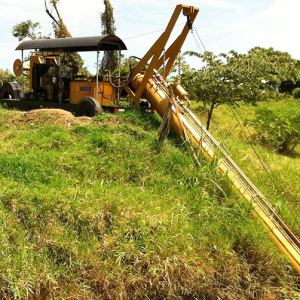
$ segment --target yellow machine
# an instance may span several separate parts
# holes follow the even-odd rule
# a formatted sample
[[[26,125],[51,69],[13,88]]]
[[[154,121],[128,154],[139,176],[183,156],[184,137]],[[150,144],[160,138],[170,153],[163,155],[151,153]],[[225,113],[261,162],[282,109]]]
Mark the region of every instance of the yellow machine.
[[[164,78],[167,77],[199,11],[199,9],[192,6],[178,5],[165,31],[144,57],[134,68],[126,82],[121,85],[120,68],[118,77],[113,80],[104,81],[97,72],[96,76],[86,76],[78,75],[78,67],[62,64],[62,57],[67,53],[87,51],[95,51],[97,55],[97,70],[99,70],[99,51],[118,51],[121,58],[121,50],[127,50],[124,42],[119,38],[112,35],[91,37],[56,39],[34,40],[21,42],[16,49],[22,51],[22,59],[15,60],[14,67],[15,75],[20,77],[29,76],[30,82],[29,91],[25,92],[24,87],[15,83],[6,83],[0,92],[0,101],[15,106],[24,106],[29,108],[54,107],[75,111],[76,116],[84,115],[93,116],[101,113],[102,107],[112,110],[116,107],[122,91],[128,94],[136,107],[140,106],[142,96],[147,83],[154,69],[159,69],[164,63]],[[180,35],[167,51],[162,55],[166,44],[181,13],[188,19]],[[137,91],[133,94],[134,79],[141,71],[151,59],[142,81]],[[24,67],[23,50],[33,50],[30,55],[28,67]],[[162,107],[154,107],[158,111],[162,111]],[[22,100],[20,101],[8,101],[10,100]]]
[[[78,75],[78,67],[64,63],[63,56],[67,53],[83,51],[95,51],[97,54],[97,69],[99,69],[99,51],[117,51],[126,50],[126,47],[122,40],[117,37],[112,35],[107,36],[86,37],[78,38],[53,39],[25,41],[19,44],[17,50],[22,50],[22,60],[16,60],[14,64],[14,71],[15,75],[20,77],[29,76],[30,83],[29,90],[25,92],[23,86],[16,83],[8,83],[3,86],[0,92],[0,98],[1,102],[5,102],[9,105],[20,106],[26,106],[27,108],[54,107],[74,111],[77,116],[93,116],[102,112],[102,107],[114,108],[118,102],[121,86],[119,86],[120,80],[116,80],[116,85],[111,81],[103,81],[98,73],[94,76]],[[23,50],[33,50],[25,63],[23,59]],[[23,65],[28,62],[28,67]]]
[[[120,74],[117,80],[117,86],[111,81],[105,82],[99,78],[99,74],[93,77],[85,77],[77,75],[78,70],[74,67],[61,64],[60,57],[64,52],[97,51],[97,71],[98,69],[98,51],[109,50],[119,51],[127,49],[125,45],[117,36],[109,36],[27,41],[20,44],[16,49],[22,51],[22,60],[16,61],[14,66],[15,74],[23,77],[25,69],[23,65],[23,50],[30,49],[37,49],[30,57],[29,71],[30,83],[30,91],[25,94],[23,87],[15,83],[10,83],[3,86],[0,92],[0,101],[8,103],[23,103],[30,107],[59,107],[75,111],[75,115],[82,115],[93,116],[101,112],[101,106],[114,108],[122,88],[128,95],[137,108],[141,104],[141,97],[145,98],[162,118],[171,106],[170,125],[177,134],[184,137],[188,143],[195,159],[198,159],[193,147],[197,148],[207,160],[217,158],[219,172],[227,175],[234,187],[243,198],[251,202],[257,215],[261,218],[271,237],[279,248],[289,257],[296,270],[300,275],[300,240],[267,200],[232,160],[226,151],[211,135],[185,104],[188,100],[187,92],[178,84],[174,85],[167,84],[166,79],[199,11],[196,7],[178,4],[166,29],[142,59],[133,67],[124,84],[120,87]],[[181,13],[186,17],[187,21],[182,31],[168,49],[164,52],[166,46],[177,20]],[[164,72],[160,75],[158,71],[164,64]]]

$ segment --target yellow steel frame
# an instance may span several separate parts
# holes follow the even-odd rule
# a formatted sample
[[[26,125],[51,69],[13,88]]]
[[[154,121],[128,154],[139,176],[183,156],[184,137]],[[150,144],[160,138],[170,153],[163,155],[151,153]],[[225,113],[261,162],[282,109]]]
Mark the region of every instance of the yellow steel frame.
[[[139,107],[139,101],[142,95],[148,81],[153,73],[153,69],[159,69],[162,65],[165,59],[167,62],[165,70],[164,76],[167,77],[178,54],[188,34],[189,30],[189,25],[186,23],[181,33],[174,42],[167,50],[163,56],[162,54],[173,30],[178,19],[182,11],[185,16],[189,16],[191,23],[193,23],[200,9],[192,6],[182,5],[177,5],[167,27],[163,33],[146,54],[134,68],[131,77],[124,88],[129,95],[133,100],[135,102],[135,106]],[[136,92],[133,92],[130,87],[130,85],[134,77],[140,73],[151,58],[151,61],[146,71],[143,79]]]

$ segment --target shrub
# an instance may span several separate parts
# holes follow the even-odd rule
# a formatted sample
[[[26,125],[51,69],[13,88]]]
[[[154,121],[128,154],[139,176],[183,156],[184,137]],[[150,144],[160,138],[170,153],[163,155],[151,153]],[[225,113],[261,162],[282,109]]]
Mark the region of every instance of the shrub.
[[[289,154],[293,153],[295,148],[300,142],[300,115],[290,118],[281,117],[271,110],[269,109],[260,109],[262,108],[256,110],[256,119],[252,121],[246,121],[246,124],[251,125],[256,129],[256,133],[252,136],[255,140],[259,142],[265,146],[278,152],[282,154]]]
[[[297,88],[293,90],[293,97],[297,99],[299,99],[300,97],[300,88]]]

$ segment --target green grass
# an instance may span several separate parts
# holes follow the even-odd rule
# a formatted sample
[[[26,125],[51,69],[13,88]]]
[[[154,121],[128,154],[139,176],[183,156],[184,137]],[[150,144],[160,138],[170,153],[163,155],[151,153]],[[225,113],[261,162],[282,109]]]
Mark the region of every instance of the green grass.
[[[227,179],[216,175],[215,164],[204,164],[201,169],[197,169],[186,146],[171,134],[162,146],[156,143],[157,132],[160,122],[157,116],[145,115],[135,112],[117,115],[105,114],[96,118],[91,125],[53,126],[49,120],[35,124],[13,121],[21,113],[1,108],[0,113],[0,233],[0,299],[259,299],[266,296],[282,297],[287,293],[296,293],[297,281],[287,260],[272,243],[259,221],[252,217],[250,203],[240,200],[231,189]]]
[[[254,142],[252,144],[258,156],[253,150],[245,135],[251,137],[255,129],[249,126],[244,126],[244,122],[255,117],[256,107],[246,104],[241,104],[239,108],[233,110],[226,106],[218,107],[214,113],[212,125],[210,130],[214,137],[224,145],[228,150],[233,158],[245,173],[263,193],[299,236],[300,234],[300,197],[300,185],[299,181],[300,173],[300,146],[297,147],[293,156],[289,156],[281,155],[264,147]],[[257,107],[268,108],[279,114],[279,116],[288,118],[293,117],[300,112],[300,101],[289,98],[281,101],[259,102]],[[201,120],[205,123],[206,116],[200,103],[198,104],[194,103],[193,106]],[[235,119],[238,118],[239,122]]]

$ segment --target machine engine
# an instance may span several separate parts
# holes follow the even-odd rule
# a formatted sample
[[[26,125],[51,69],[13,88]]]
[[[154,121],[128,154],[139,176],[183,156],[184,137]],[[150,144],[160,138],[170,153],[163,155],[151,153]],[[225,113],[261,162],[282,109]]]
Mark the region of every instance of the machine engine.
[[[29,76],[30,80],[30,92],[25,94],[25,97],[30,100],[47,101],[52,101],[61,103],[65,102],[69,102],[70,94],[70,83],[73,78],[73,75],[78,72],[78,67],[70,67],[60,64],[60,57],[53,56],[51,57],[44,57],[40,55],[31,55],[29,59],[30,63],[30,67],[25,70],[30,72]],[[16,65],[22,63],[18,59],[18,63],[16,60]],[[22,66],[16,66],[17,71]]]

